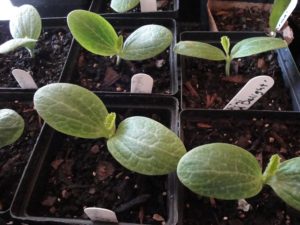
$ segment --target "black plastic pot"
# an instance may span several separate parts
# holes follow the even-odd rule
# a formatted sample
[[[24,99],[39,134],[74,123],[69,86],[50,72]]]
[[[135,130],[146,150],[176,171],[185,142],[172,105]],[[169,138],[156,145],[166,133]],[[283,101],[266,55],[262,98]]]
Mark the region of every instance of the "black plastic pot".
[[[287,159],[299,156],[300,133],[299,128],[300,114],[296,112],[272,112],[250,111],[198,110],[185,110],[180,115],[180,136],[188,150],[201,145],[210,143],[221,142],[233,144],[240,146],[252,153],[259,161],[264,169],[272,154],[278,153],[282,159]],[[181,186],[181,191],[179,197],[179,207],[178,209],[180,225],[201,224],[224,224],[228,225],[233,224],[259,224],[270,225],[276,223],[284,225],[287,217],[291,224],[300,224],[300,212],[289,207],[281,200],[274,193],[269,187],[264,187],[261,193],[256,196],[245,200],[253,207],[250,211],[237,210],[237,201],[225,201],[198,196],[187,189]]]
[[[19,221],[28,222],[35,224],[40,224],[46,222],[53,224],[92,224],[92,222],[86,219],[80,219],[60,218],[37,216],[37,212],[42,212],[38,205],[38,198],[45,189],[47,178],[49,174],[50,166],[49,164],[54,158],[65,139],[67,137],[55,131],[47,125],[45,125],[38,140],[33,153],[15,197],[11,212],[13,218]],[[177,132],[177,123],[178,103],[176,99],[171,97],[165,96],[157,97],[145,96],[99,95],[103,101],[108,106],[108,110],[127,115],[129,113],[131,115],[145,115],[149,117],[153,114],[158,115],[160,118],[162,123],[164,124],[175,132]],[[167,197],[166,199],[168,220],[166,220],[166,224],[175,224],[177,221],[177,211],[175,210],[177,206],[177,193],[176,178],[175,174],[170,174],[167,179]],[[120,220],[121,224],[127,224]],[[98,224],[106,224],[100,222]]]
[[[296,9],[292,14],[292,15],[289,19],[289,24],[293,31],[294,35],[294,39],[290,45],[289,46],[290,50],[293,55],[295,61],[298,67],[299,70],[300,68],[300,55],[299,51],[300,47],[300,13],[299,2],[298,5]]]
[[[173,0],[173,8],[167,11],[147,12],[131,12],[131,11],[123,13],[119,13],[115,12],[111,9],[111,12],[107,12],[107,6],[110,8],[108,4],[111,1],[101,0],[94,1],[96,0],[94,0],[91,6],[91,11],[98,13],[102,15],[116,17],[125,17],[144,18],[144,17],[151,18],[176,18],[178,17],[179,7],[179,0]]]
[[[136,18],[113,18],[107,17],[106,19],[112,24],[116,31],[123,30],[129,33],[144,25],[151,24],[155,24],[162,25],[168,28],[172,31],[173,35],[173,40],[171,45],[167,51],[169,63],[165,65],[168,71],[166,77],[168,78],[164,81],[165,87],[161,92],[155,92],[155,82],[153,89],[153,94],[172,95],[176,94],[178,90],[178,83],[177,60],[177,55],[173,52],[173,48],[176,42],[177,29],[175,20],[167,19],[150,19],[144,18],[140,19]],[[86,53],[91,57],[95,56],[80,47],[80,46],[75,40],[71,47],[68,59],[63,71],[62,80],[60,81],[75,83],[80,84],[78,68],[81,51],[85,54]],[[85,80],[94,79],[98,76],[97,72],[93,72],[91,76]],[[155,72],[158,80],[161,74],[160,69],[158,69]],[[111,91],[100,91],[105,93],[118,93],[115,89]],[[100,65],[98,60],[93,63],[99,64],[99,70],[101,70],[103,66]],[[130,78],[134,73],[127,74],[127,76]],[[101,72],[101,80],[104,76],[103,72]],[[143,64],[144,61],[138,61],[138,63]],[[91,89],[94,91],[99,91],[98,89]],[[83,63],[84,65],[81,67],[88,67]],[[93,81],[94,84],[98,82]],[[89,89],[88,85],[85,87]],[[139,72],[145,72],[144,70]],[[126,93],[123,90],[122,93]],[[99,59],[104,57],[99,57]]]
[[[25,128],[23,133],[19,140],[17,140],[14,144],[0,148],[1,156],[1,174],[2,172],[0,185],[1,195],[0,200],[2,209],[0,209],[0,218],[5,219],[9,219],[10,217],[9,212],[11,204],[22,174],[30,155],[30,153],[33,148],[35,141],[37,141],[33,138],[38,136],[40,130],[39,126],[33,126],[34,124],[38,125],[38,116],[34,113],[32,100],[33,98],[33,94],[21,92],[19,93],[0,93],[0,109],[4,108],[8,108],[12,109],[16,111],[24,118],[25,122]],[[6,162],[2,160],[6,158],[8,159]],[[3,167],[10,168],[9,171]],[[31,150],[30,145],[32,148]]]
[[[283,81],[286,89],[287,88],[291,98],[293,110],[298,111],[300,110],[300,75],[294,62],[290,52],[288,48],[281,49],[277,50],[276,51],[279,65],[281,69]],[[199,41],[212,44],[220,47],[220,38],[225,35],[229,37],[232,46],[237,42],[243,39],[252,37],[261,36],[265,36],[265,33],[255,32],[246,33],[244,32],[185,32],[181,34],[181,40],[184,41],[184,40]],[[181,74],[182,81],[182,88],[187,79],[187,77],[191,77],[191,74],[186,74],[186,61],[190,58],[181,55],[181,68],[182,76]],[[181,101],[182,109],[192,109],[186,106],[186,102],[183,93],[183,87],[181,93]]]
[[[47,30],[56,29],[63,29],[66,31],[68,31],[67,23],[65,18],[53,18],[51,19],[42,19],[42,26],[43,30]],[[57,67],[61,67],[61,71],[58,79],[57,80],[53,80],[49,81],[52,83],[55,82],[59,82],[61,74],[62,71],[69,52],[68,45],[70,48],[72,41],[72,37],[70,33],[66,33],[66,40],[68,36],[70,38],[69,40],[64,47],[62,55],[65,54],[63,59],[61,60],[60,64],[56,64]],[[36,91],[33,89],[23,89],[19,87],[1,87],[0,85],[0,93],[2,92],[17,91],[25,92],[29,92]],[[42,49],[41,55],[45,56],[42,60],[41,58],[40,61],[45,60],[45,61],[44,65],[52,63],[51,59],[49,56],[50,53],[46,50]],[[7,21],[0,21],[0,28],[3,27],[8,27],[9,22]],[[15,68],[19,68],[17,65],[13,65],[10,69],[10,73]],[[36,70],[41,71],[46,70],[43,68],[37,68],[36,66]],[[36,55],[34,60],[39,60]],[[25,58],[20,58],[20,61],[25,60]],[[24,64],[26,65],[27,64],[23,62],[19,64]],[[48,57],[49,57],[48,61],[46,61],[47,56]],[[56,59],[55,62],[56,62],[61,59]],[[52,45],[52,49],[54,52],[54,48]],[[26,68],[20,68],[25,70],[26,70],[27,66]],[[12,53],[7,53],[10,54],[14,54]],[[49,80],[52,78],[48,78]],[[47,79],[46,81],[43,81],[46,83]],[[24,65],[22,66],[25,67]]]

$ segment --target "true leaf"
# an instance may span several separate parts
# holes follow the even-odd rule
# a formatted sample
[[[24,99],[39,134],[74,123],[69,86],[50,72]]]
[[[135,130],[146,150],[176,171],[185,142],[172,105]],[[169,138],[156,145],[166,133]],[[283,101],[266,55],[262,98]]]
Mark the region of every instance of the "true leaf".
[[[112,124],[115,117],[112,115],[108,114],[106,107],[100,99],[93,93],[86,89],[76,85],[64,83],[57,83],[53,84],[50,84],[38,89],[34,96],[34,104],[35,108],[41,117],[53,128],[63,133],[73,136],[85,138],[97,138],[104,137],[109,138],[112,134],[115,128]]]
[[[37,40],[25,38],[14,38],[16,39],[12,39],[8,41],[7,41],[1,45],[0,46],[0,54],[5,54],[14,50],[18,48],[19,47],[24,47],[30,45],[35,44]]]
[[[135,7],[139,4],[140,0],[111,0],[111,4],[110,7],[117,12],[121,13],[126,12]]]
[[[267,182],[267,184],[271,186],[278,196],[284,200],[287,204],[294,208],[298,210],[300,210],[300,197],[299,193],[300,187],[300,157],[297,157],[292,159],[284,161],[285,162],[281,163],[277,171],[274,176],[271,177]]]
[[[226,54],[229,55],[230,45],[230,41],[228,37],[226,36],[222,36],[221,39],[221,44]]]
[[[214,60],[218,61],[227,59],[224,53],[221,49],[220,49],[216,47],[209,44],[200,42],[192,41],[181,41],[175,45],[174,51],[178,54],[194,57],[199,58],[210,60]]]
[[[279,38],[265,37],[255,37],[251,38],[248,38],[241,41],[234,45],[234,46],[231,51],[231,58],[237,58],[244,57],[264,52],[268,51],[287,47],[287,43],[283,40]]]
[[[16,15],[14,15],[11,19],[9,23],[10,29],[11,34],[13,38],[26,38],[33,39],[37,40],[40,36],[42,27],[41,20],[40,16],[38,12],[33,6],[29,5],[23,5],[18,8]]]
[[[256,159],[253,155],[241,148],[234,145],[221,143],[213,143],[200,146],[193,149],[183,156],[179,162],[177,172],[180,181],[187,187],[194,192],[202,196],[213,197],[228,200],[239,199],[251,197],[259,193],[263,186],[261,169]]]
[[[120,41],[118,36],[111,24],[101,16],[95,13],[84,10],[74,10],[68,14],[67,19],[68,26],[72,34],[76,40],[82,47],[95,54],[106,56],[110,56],[118,54],[120,50]]]
[[[13,143],[22,135],[24,128],[24,121],[22,117],[17,113],[14,111],[10,109],[1,109],[0,112],[0,148]]]
[[[144,117],[135,116],[128,118],[121,122],[114,136],[108,140],[107,145],[108,145],[108,149],[115,159],[125,167],[130,170],[147,175],[161,175],[169,173],[176,170],[177,163],[186,151],[184,146],[180,139],[170,130],[161,124],[151,119]]]

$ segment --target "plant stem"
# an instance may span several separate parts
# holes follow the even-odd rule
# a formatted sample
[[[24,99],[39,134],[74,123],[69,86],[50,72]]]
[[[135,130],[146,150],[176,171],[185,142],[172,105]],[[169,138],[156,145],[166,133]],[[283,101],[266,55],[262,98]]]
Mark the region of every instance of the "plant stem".
[[[121,57],[120,59],[119,55],[117,55],[116,65],[119,66],[119,65],[121,61]]]
[[[229,76],[230,74],[230,68],[231,62],[231,58],[227,56],[226,61],[225,70],[226,76]]]

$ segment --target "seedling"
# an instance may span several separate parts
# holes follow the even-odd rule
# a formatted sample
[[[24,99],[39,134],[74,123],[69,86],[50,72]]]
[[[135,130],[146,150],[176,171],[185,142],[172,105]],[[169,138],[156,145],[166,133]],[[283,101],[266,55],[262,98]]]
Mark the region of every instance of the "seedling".
[[[86,89],[76,85],[64,83],[48,84],[40,89],[34,94],[34,102],[35,108],[40,116],[52,127],[57,130],[68,135],[82,138],[95,139],[103,137],[107,139],[107,146],[109,151],[115,159],[127,169],[143,174],[150,175],[160,175],[167,174],[176,170],[177,164],[186,151],[184,146],[180,139],[170,130],[161,124],[149,118],[138,116],[130,117],[122,121],[116,129],[115,121],[116,117],[115,113],[109,113],[101,100],[92,92]]]
[[[184,155],[178,163],[177,173],[180,181],[192,191],[202,196],[211,197],[226,200],[234,200],[248,198],[255,196],[261,191],[264,185],[269,185],[282,200],[295,209],[300,210],[300,195],[299,191],[300,185],[300,156],[281,163],[279,155],[273,155],[267,167],[263,173],[256,158],[249,152],[237,146],[223,143],[214,143],[200,146],[193,149]]]
[[[146,25],[139,28],[129,35],[125,42],[123,44],[123,35],[118,36],[111,24],[101,16],[95,13],[83,10],[75,10],[68,14],[67,19],[68,26],[73,36],[80,45],[87,50],[95,54],[103,56],[112,56],[117,55],[117,57],[127,60],[143,60],[154,57],[166,49],[172,43],[172,34],[170,30],[160,25]]]
[[[233,59],[238,58],[249,56],[256,54],[287,47],[287,43],[283,40],[279,38],[267,37],[254,37],[245,39],[235,44],[230,51],[230,39],[226,36],[221,36],[221,44],[223,48],[223,52],[221,49],[209,44],[201,42],[193,41],[181,41],[175,45],[174,50],[177,53],[183,55],[199,58],[210,60],[219,61],[225,60],[226,64],[225,69],[226,76],[230,76],[230,65]]]
[[[22,117],[16,112],[14,110],[8,109],[1,109],[0,112],[0,149],[5,146],[13,143],[22,135],[24,128],[24,121]]]
[[[41,20],[40,16],[38,12],[33,6],[29,5],[23,5],[18,8],[16,15],[11,18],[9,24],[11,36],[14,38],[0,45],[0,54],[5,54],[14,50],[20,47],[25,47],[29,52],[31,57],[34,57],[34,49],[40,35],[42,26],[41,24]]]
[[[136,7],[140,2],[140,0],[111,0],[111,2],[110,7],[115,11],[119,13],[127,12],[128,11]]]

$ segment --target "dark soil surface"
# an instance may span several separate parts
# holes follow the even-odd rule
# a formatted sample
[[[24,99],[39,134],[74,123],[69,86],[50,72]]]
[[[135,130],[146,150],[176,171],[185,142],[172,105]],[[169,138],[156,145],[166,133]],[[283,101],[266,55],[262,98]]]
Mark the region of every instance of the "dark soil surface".
[[[116,66],[116,57],[111,58],[107,57],[98,56],[88,52],[86,50],[82,50],[78,59],[77,70],[75,73],[76,77],[75,83],[94,91],[119,92],[130,92],[131,77],[135,74],[140,73],[145,73],[149,75],[154,79],[154,83],[152,93],[170,94],[171,78],[169,56],[169,49],[168,49],[157,56],[147,60],[139,61],[129,61],[121,60],[120,64]]]
[[[35,111],[33,109],[33,104],[16,100],[17,101],[11,102],[0,102],[0,109],[4,108],[8,108],[16,110],[25,120],[25,127],[24,132],[20,139],[15,142],[15,143],[0,149],[0,211],[7,210],[10,206],[12,199],[28,159],[32,150],[41,127],[41,122]]]
[[[260,9],[257,7],[250,7],[245,9],[239,8],[235,8],[223,10],[222,11],[212,12],[214,18],[219,31],[266,31],[268,27],[268,24],[269,12],[264,11]]]
[[[159,11],[170,11],[174,9],[174,1],[172,0],[158,0],[157,3],[158,12]],[[104,10],[101,12],[110,13],[116,13],[110,6],[110,2],[109,2],[104,6]],[[140,11],[140,7],[138,4],[138,6],[129,11],[130,12],[142,12]]]
[[[51,164],[44,167],[47,172],[40,172],[45,176],[49,173],[49,177],[42,178],[37,188],[40,193],[32,197],[33,203],[29,208],[29,214],[34,215],[54,217],[73,218],[87,218],[83,211],[85,207],[93,206],[107,208],[115,211],[119,221],[126,222],[157,224],[163,224],[167,219],[167,200],[168,196],[167,187],[167,176],[144,176],[128,171],[112,158],[107,149],[104,139],[91,140],[87,140],[68,137],[62,135],[53,143],[60,143],[48,151],[50,152],[54,151],[54,156],[51,160]],[[160,116],[153,114],[152,118],[160,120]],[[123,111],[122,115],[128,115]],[[152,116],[149,112],[147,116]]]
[[[28,51],[24,48],[20,48],[8,54],[0,55],[0,87],[19,87],[12,74],[11,71],[16,68],[25,70],[30,72],[38,86],[40,87],[49,83],[58,82],[61,73],[68,53],[72,38],[72,37],[67,28],[44,28],[35,49],[35,57],[31,58]],[[12,38],[9,31],[7,24],[0,24],[0,42],[1,44]]]
[[[258,118],[244,119],[235,118],[232,116],[225,118],[208,118],[203,115],[201,119],[194,120],[190,118],[188,120],[184,119],[183,124],[184,138],[187,149],[191,149],[199,145],[214,142],[222,142],[234,144],[244,148],[253,153],[265,168],[272,154],[278,153],[283,160],[295,157],[300,156],[300,122],[292,120]],[[258,195],[252,198],[245,200],[251,205],[251,209],[247,212],[241,209],[237,209],[238,205],[237,201],[224,201],[202,197],[199,197],[187,190],[183,208],[184,215],[183,222],[184,225],[246,225],[295,225],[300,224],[300,213],[289,207],[281,200],[280,200],[269,187],[264,187],[263,191]]]
[[[277,61],[277,55],[274,51],[268,53],[264,53],[254,56],[233,60],[231,67],[231,75],[226,78],[225,71],[225,62],[211,61],[188,57],[184,57],[186,67],[183,77],[183,103],[186,107],[212,109],[223,109],[226,105],[251,78],[260,75],[267,75],[272,77],[275,82],[274,86],[260,99],[250,109],[267,110],[292,110],[292,105],[288,90],[284,85],[283,79],[281,74],[281,70]]]

